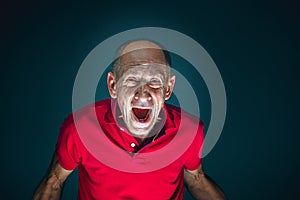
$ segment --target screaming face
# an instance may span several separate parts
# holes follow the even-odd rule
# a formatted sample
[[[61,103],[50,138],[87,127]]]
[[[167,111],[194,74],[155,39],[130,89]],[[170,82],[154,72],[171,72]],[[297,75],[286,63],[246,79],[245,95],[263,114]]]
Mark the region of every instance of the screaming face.
[[[148,135],[158,121],[160,112],[164,102],[164,84],[166,81],[164,76],[163,78],[163,69],[167,66],[163,66],[139,65],[141,66],[136,66],[129,69],[125,72],[117,84],[117,94],[118,98],[117,101],[120,109],[123,115],[123,119],[129,131],[135,136],[144,137]]]
[[[175,76],[170,77],[169,72],[169,67],[166,63],[162,51],[157,49],[142,49],[130,52],[122,56],[122,66],[120,70],[122,71],[117,81],[113,73],[108,73],[108,84],[110,93],[113,98],[117,98],[118,105],[121,112],[123,121],[130,133],[134,136],[142,139],[157,133],[158,130],[154,127],[160,126],[159,122],[164,123],[161,119],[161,110],[164,104],[164,101],[170,97],[175,81]]]

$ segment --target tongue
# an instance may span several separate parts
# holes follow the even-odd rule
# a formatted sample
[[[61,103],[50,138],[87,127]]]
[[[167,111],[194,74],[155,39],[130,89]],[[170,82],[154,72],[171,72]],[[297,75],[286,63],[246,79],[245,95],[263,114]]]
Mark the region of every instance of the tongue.
[[[135,115],[138,119],[142,119],[141,120],[146,118],[149,111],[149,109],[145,109],[133,108],[132,110]]]

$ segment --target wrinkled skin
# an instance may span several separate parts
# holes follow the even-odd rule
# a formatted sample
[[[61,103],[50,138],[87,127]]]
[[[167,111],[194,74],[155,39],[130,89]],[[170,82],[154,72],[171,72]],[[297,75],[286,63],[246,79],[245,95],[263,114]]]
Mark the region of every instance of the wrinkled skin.
[[[117,101],[120,109],[123,115],[123,120],[131,134],[137,137],[141,137],[143,138],[153,134],[155,134],[156,129],[153,129],[157,122],[159,122],[159,116],[161,109],[164,105],[166,84],[168,81],[168,77],[164,76],[166,65],[155,65],[151,64],[149,65],[142,65],[133,67],[128,69],[117,83],[117,94],[118,96]]]
[[[123,65],[117,81],[113,73],[108,73],[108,86],[112,98],[116,98],[118,103],[119,108],[122,114],[122,119],[128,130],[132,135],[143,140],[146,137],[151,136],[159,131],[159,123],[163,123],[161,112],[165,100],[170,98],[175,82],[175,76],[169,76],[169,67],[166,63],[164,56],[161,50],[156,48],[149,48],[134,50],[122,55],[121,58]]]

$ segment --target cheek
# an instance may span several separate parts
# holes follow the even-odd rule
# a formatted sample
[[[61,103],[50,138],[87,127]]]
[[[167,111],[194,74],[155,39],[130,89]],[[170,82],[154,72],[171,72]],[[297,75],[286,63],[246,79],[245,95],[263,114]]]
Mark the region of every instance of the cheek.
[[[117,91],[117,96],[118,102],[120,107],[125,108],[131,101],[132,96],[133,92],[131,90],[125,89],[124,88],[122,89]]]
[[[123,99],[128,99],[131,95],[132,97],[133,91],[133,90],[127,88],[123,88],[119,90],[117,90],[117,97]]]
[[[152,99],[156,106],[161,107],[163,106],[164,102],[164,95],[163,90],[158,90],[152,93]]]
[[[164,98],[164,94],[163,89],[158,89],[156,90],[152,90],[152,92],[151,92],[153,97],[154,97],[158,100],[163,100]]]

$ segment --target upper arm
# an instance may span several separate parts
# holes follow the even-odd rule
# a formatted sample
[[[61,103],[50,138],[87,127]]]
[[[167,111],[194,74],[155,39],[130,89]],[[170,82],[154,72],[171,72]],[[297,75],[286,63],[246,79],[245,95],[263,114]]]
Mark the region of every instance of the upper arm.
[[[47,172],[42,181],[41,181],[34,194],[33,197],[34,200],[45,199],[60,199],[61,193],[64,183],[67,178],[72,172],[74,170],[67,170],[62,167],[59,163],[56,158],[54,155],[50,166]]]
[[[201,165],[195,170],[187,170],[185,169],[184,175],[185,185],[186,183],[188,189],[191,193],[196,199],[202,199],[221,200],[225,200],[226,198],[225,194],[224,193],[220,187],[208,176],[204,173],[202,169],[202,165]]]
[[[186,157],[184,165],[185,169],[189,171],[194,173],[200,167],[201,170],[201,160],[202,150],[204,139],[204,126],[201,120],[199,122],[196,127],[193,127],[193,129],[197,129],[197,132],[193,139],[193,140],[190,146],[187,150],[186,153]]]
[[[56,158],[55,154],[52,159],[51,163],[41,183],[42,184],[51,185],[55,188],[62,188],[64,183],[67,178],[72,172],[74,170],[68,170],[62,167]]]
[[[72,172],[74,170],[68,170],[63,168],[60,164],[56,158],[56,156],[53,156],[52,163],[49,170],[48,176],[48,180],[51,179],[56,179],[62,184]]]
[[[189,184],[193,184],[196,180],[200,178],[200,176],[205,176],[205,175],[202,169],[202,164],[200,164],[198,168],[194,170],[190,170],[186,169],[184,171],[184,178],[185,182],[189,185]]]

